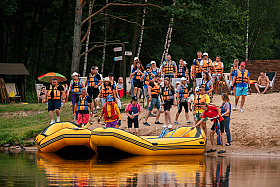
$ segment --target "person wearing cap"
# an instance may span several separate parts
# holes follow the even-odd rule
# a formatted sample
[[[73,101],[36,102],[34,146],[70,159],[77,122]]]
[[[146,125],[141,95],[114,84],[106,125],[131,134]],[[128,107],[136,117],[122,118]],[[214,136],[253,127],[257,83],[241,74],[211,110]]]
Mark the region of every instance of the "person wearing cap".
[[[156,118],[155,124],[164,124],[159,122],[160,113],[160,101],[159,99],[160,87],[159,85],[160,79],[159,75],[155,75],[151,82],[149,83],[148,90],[149,98],[151,98],[151,101],[149,106],[148,109],[147,113],[145,115],[145,119],[143,123],[143,125],[149,126],[151,125],[147,123],[148,118],[150,114],[153,109],[153,108],[155,105],[157,109]]]
[[[181,85],[178,86],[176,90],[177,95],[177,99],[178,111],[176,114],[175,120],[174,124],[179,125],[181,124],[178,121],[179,116],[182,111],[182,107],[184,106],[185,111],[185,115],[187,122],[187,123],[191,123],[190,119],[189,121],[189,116],[188,111],[190,106],[189,105],[188,100],[189,92],[188,94],[187,79],[184,77],[182,77],[181,80]]]
[[[156,62],[155,61],[151,61],[150,63],[151,65],[151,72],[155,75],[160,75],[160,69],[156,67]]]
[[[142,82],[141,78],[144,73],[144,69],[140,61],[137,61],[136,64],[133,69],[131,75],[133,76],[134,92],[135,95],[134,96],[140,97],[140,92],[143,86],[143,80]]]
[[[195,96],[194,105],[193,115],[194,115],[196,119],[196,123],[197,123],[201,120],[202,116],[202,114],[204,111],[201,107],[201,103],[204,102],[208,103],[208,104],[210,103],[210,99],[208,95],[206,94],[205,93],[205,88],[202,86],[200,86],[199,89],[199,94]],[[207,119],[206,117],[202,123],[201,122],[202,126],[203,131],[204,129],[205,134],[207,134],[206,123]]]
[[[144,81],[144,96],[146,97],[147,101],[148,104],[150,101],[149,95],[148,92],[148,86],[149,84],[152,80],[154,76],[154,75],[151,71],[151,66],[152,65],[148,64],[146,66],[146,72],[145,70],[141,78],[141,81]]]
[[[70,83],[67,93],[67,97],[69,97],[70,90],[71,92],[72,108],[72,110],[73,114],[74,114],[75,102],[77,98],[81,95],[81,90],[84,86],[82,79],[79,78],[79,74],[77,72],[73,72],[75,73],[72,73],[72,81],[71,79]],[[78,119],[78,111],[77,111],[73,118],[74,119]]]
[[[215,69],[215,73],[212,74],[212,80],[213,84],[215,87],[214,91],[215,89],[216,93],[219,88],[219,83],[222,78],[223,73],[224,69],[224,66],[222,61],[221,63],[220,57],[218,54],[216,57],[216,61],[213,62],[214,67]]]
[[[188,75],[188,70],[186,66],[185,67],[183,59],[180,59],[179,61],[179,65],[177,67],[177,71],[178,69],[177,74],[177,78],[179,78],[186,77],[187,79]]]
[[[211,78],[212,72],[215,72],[215,69],[211,59],[209,59],[208,54],[209,53],[205,52],[203,54],[203,58],[200,63],[200,64],[204,70],[204,72],[210,73],[209,74]]]
[[[200,83],[202,78],[202,73],[203,69],[200,64],[200,63],[202,59],[202,53],[201,51],[197,51],[197,58],[193,60],[193,64],[191,68],[191,76],[193,83],[193,90],[195,90],[195,87],[199,86]]]
[[[110,81],[109,77],[104,77],[106,78],[102,81],[104,82],[101,88],[101,90],[98,96],[98,98],[101,98],[101,105],[103,106],[105,104],[107,96],[110,95],[114,98],[115,101],[117,101],[116,95],[115,93],[115,89],[113,87],[112,83]]]
[[[134,87],[133,80],[132,71],[134,68],[135,66],[136,68],[136,62],[140,60],[139,59],[138,57],[134,57],[134,60],[132,65],[131,66],[130,77],[131,91],[131,95],[134,96]]]
[[[176,90],[178,87],[181,83],[180,81],[176,81],[175,88]]]
[[[165,78],[168,77],[169,79],[176,78],[177,72],[177,66],[175,62],[171,60],[171,56],[172,55],[168,54],[166,55],[166,59],[162,64],[160,68],[161,70],[161,76]]]
[[[87,91],[85,87],[84,86],[81,90],[81,95],[77,97],[75,103],[74,112],[78,112],[78,125],[81,127],[83,123],[84,125],[88,123],[89,119],[89,114],[92,118],[93,114],[93,108],[91,96],[87,95]],[[75,118],[75,113],[73,115]]]
[[[140,114],[142,110],[140,105],[136,96],[133,96],[131,102],[127,105],[125,109],[125,113],[127,114],[128,118],[128,129],[131,134],[132,132],[132,123],[134,123],[135,134],[137,137],[138,133],[139,125],[138,117]]]
[[[85,83],[88,87],[87,91],[89,96],[93,99],[94,105],[94,113],[98,112],[97,111],[97,103],[95,99],[97,98],[99,94],[99,91],[98,87],[101,86],[102,83],[100,74],[98,72],[98,67],[96,66],[92,66],[91,68],[91,72],[89,74]]]
[[[106,123],[106,127],[110,127],[117,128],[120,126],[121,126],[121,116],[119,108],[115,102],[113,102],[113,97],[110,95],[109,95],[106,97],[107,101],[103,106],[100,116],[98,120],[98,124],[100,124],[101,118],[103,117]]]
[[[241,68],[237,70],[234,75],[234,76],[231,87],[232,86],[233,87],[235,81],[236,83],[236,89],[235,104],[233,108],[233,110],[236,110],[237,106],[240,96],[242,96],[241,105],[239,111],[242,112],[243,112],[243,107],[245,102],[245,98],[247,95],[247,91],[250,91],[250,78],[249,71],[245,69],[245,62],[241,62],[240,67]]]

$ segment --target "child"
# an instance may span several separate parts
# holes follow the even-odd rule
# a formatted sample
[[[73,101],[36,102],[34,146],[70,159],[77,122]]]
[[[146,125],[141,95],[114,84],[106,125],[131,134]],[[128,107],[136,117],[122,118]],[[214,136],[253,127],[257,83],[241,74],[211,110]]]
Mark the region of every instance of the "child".
[[[229,126],[230,122],[231,108],[231,104],[229,99],[228,94],[224,93],[222,95],[223,104],[222,102],[221,111],[221,116],[224,118],[225,122],[225,130],[227,138],[227,143],[224,145],[229,146],[231,145],[231,136]]]
[[[45,96],[45,91],[46,93],[45,88],[46,87],[42,87],[40,93],[39,94],[39,98],[42,99],[42,103],[45,103],[46,105],[46,102],[44,98]]]
[[[131,103],[128,104],[125,110],[125,112],[128,116],[128,129],[131,134],[132,132],[132,123],[134,123],[135,135],[138,135],[138,130],[139,126],[138,117],[142,110],[140,104],[138,104],[138,100],[136,96],[133,96],[132,99]]]

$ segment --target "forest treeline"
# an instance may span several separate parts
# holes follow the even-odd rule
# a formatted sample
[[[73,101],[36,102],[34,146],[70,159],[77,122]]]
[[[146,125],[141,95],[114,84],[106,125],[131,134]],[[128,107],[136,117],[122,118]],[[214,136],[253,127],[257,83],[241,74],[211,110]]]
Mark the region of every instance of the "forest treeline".
[[[166,46],[174,61],[178,62],[181,57],[187,62],[189,67],[196,56],[196,51],[208,52],[211,59],[215,60],[216,55],[220,55],[225,65],[225,71],[229,71],[230,66],[235,58],[242,60],[280,59],[280,52],[280,15],[280,0],[148,0],[118,1],[107,0],[94,0],[96,1],[79,0],[1,0],[0,5],[0,61],[7,63],[24,63],[30,74],[27,78],[27,83],[33,86],[38,76],[47,72],[54,71],[63,74],[69,79],[72,72],[77,69],[82,76],[84,68],[85,55],[80,56],[87,50],[86,46],[90,49],[95,46],[87,55],[87,74],[91,65],[98,65],[99,69],[104,61],[104,75],[113,72],[116,77],[122,74],[122,64],[120,60],[116,62],[112,59],[120,53],[113,52],[113,48],[121,45],[112,44],[126,42],[126,50],[134,52],[132,57],[128,56],[126,60],[128,66],[133,61],[129,60],[138,54],[141,61],[144,65],[155,59],[159,67],[167,39],[171,39],[170,47]],[[73,50],[77,50],[75,39],[82,40],[77,66],[73,68]],[[80,35],[74,32],[80,21]],[[77,12],[82,14],[77,19]],[[171,27],[173,32],[167,34]],[[76,8],[78,3],[80,10]],[[92,18],[86,19],[93,14]],[[103,47],[105,40],[107,44]],[[90,39],[86,38],[87,33]]]

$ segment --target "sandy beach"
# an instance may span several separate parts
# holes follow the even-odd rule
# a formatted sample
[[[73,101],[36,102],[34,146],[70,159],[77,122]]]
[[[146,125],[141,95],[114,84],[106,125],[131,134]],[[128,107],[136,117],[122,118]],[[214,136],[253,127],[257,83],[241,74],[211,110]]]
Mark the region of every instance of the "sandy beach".
[[[241,97],[238,104],[237,111],[232,111],[230,127],[232,138],[231,146],[226,147],[226,154],[239,154],[262,155],[269,155],[280,156],[280,114],[279,116],[280,108],[280,100],[276,99],[280,97],[280,93],[260,95],[254,93],[251,95],[247,95],[244,107],[244,112],[242,113],[238,111],[240,107]],[[144,108],[140,116],[140,123],[139,135],[159,135],[162,129],[162,125],[154,125],[155,117],[150,117],[147,122],[152,126],[144,126],[143,123],[145,114],[147,110]],[[122,124],[121,129],[128,131],[127,126],[127,115],[122,112]],[[213,102],[216,105],[221,105],[222,100],[220,95],[214,95]],[[178,120],[181,125],[186,125],[186,121],[183,112],[182,112]],[[174,122],[175,114],[177,111],[177,107],[172,106],[171,115],[172,122]],[[210,130],[212,123],[209,119],[207,122],[207,130]],[[95,121],[90,128],[93,129],[99,126]],[[159,121],[164,123],[164,114],[162,113]],[[234,104],[234,96],[230,96],[231,103]],[[206,150],[210,148],[210,141],[208,140]],[[193,116],[190,114],[190,120],[193,121]],[[220,145],[216,147],[218,151],[221,147]],[[176,129],[176,124],[172,126]],[[206,137],[209,139],[209,133]],[[210,153],[214,155],[218,153]]]

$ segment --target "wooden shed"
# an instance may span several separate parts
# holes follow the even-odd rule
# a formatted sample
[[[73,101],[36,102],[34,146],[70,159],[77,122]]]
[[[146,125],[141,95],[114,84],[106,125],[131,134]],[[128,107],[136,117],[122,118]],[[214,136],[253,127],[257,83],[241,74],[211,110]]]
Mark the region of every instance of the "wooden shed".
[[[25,64],[19,63],[0,63],[0,78],[3,78],[6,84],[13,83],[14,83],[16,92],[15,94],[20,96],[21,97],[21,101],[26,102],[26,90],[25,86],[26,82],[26,75],[30,75],[29,74],[27,70],[24,65]]]
[[[280,87],[280,60],[254,60],[250,61],[246,61],[246,68],[249,72],[251,81],[252,80],[257,80],[260,75],[260,72],[263,71],[266,73],[271,72],[277,72],[276,79],[275,81],[273,90],[275,91],[279,91]],[[250,87],[254,89],[254,87],[252,86]]]

